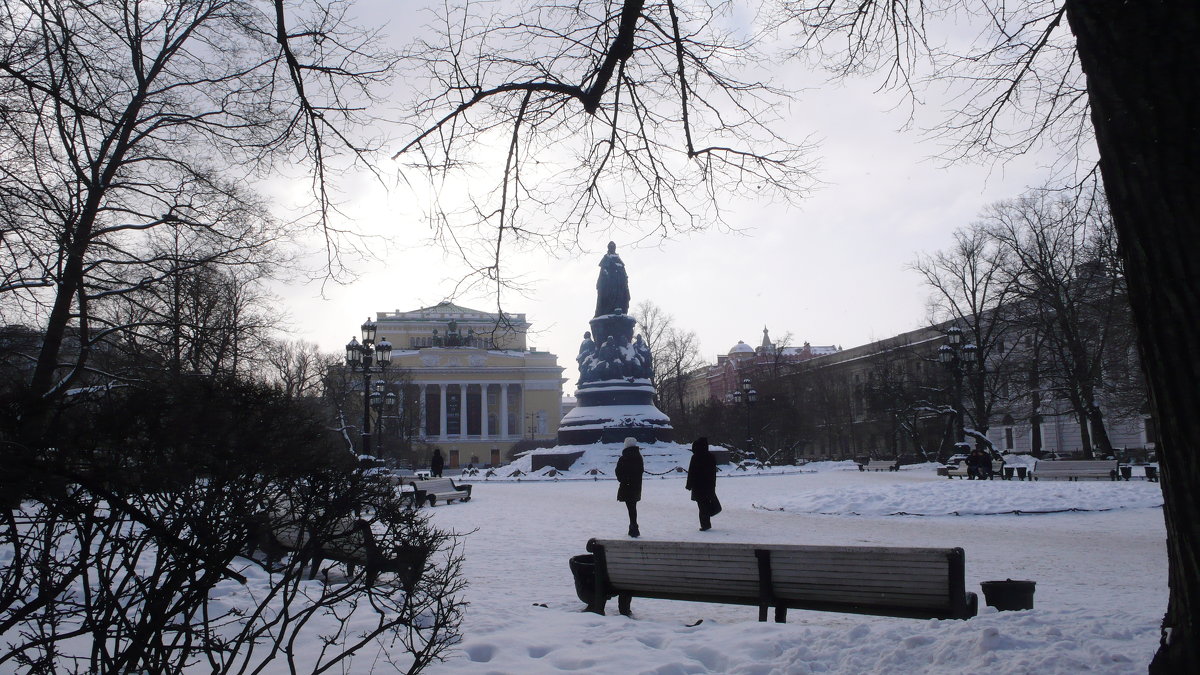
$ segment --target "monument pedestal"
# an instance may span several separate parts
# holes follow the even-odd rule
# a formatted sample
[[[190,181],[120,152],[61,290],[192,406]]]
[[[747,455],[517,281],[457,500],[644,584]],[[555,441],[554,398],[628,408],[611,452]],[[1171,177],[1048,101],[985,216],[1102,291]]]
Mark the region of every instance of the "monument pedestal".
[[[595,443],[620,443],[625,437],[632,437],[643,443],[672,440],[672,430],[669,418],[653,404],[654,389],[647,380],[610,380],[581,384],[576,393],[578,405],[562,419],[559,426],[558,441],[559,445],[579,445]]]

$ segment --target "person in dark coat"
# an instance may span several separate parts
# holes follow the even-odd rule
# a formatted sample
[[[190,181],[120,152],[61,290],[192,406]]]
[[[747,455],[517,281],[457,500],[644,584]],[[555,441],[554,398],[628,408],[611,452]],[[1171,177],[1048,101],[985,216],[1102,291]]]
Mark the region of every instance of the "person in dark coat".
[[[624,447],[621,456],[616,464],[615,473],[619,483],[617,494],[617,500],[626,504],[629,520],[628,534],[632,537],[640,537],[640,532],[637,521],[637,503],[641,497],[644,462],[634,437],[627,437],[624,441]]]
[[[439,448],[435,448],[432,456],[430,465],[431,477],[442,477],[444,465],[444,459]]]
[[[968,480],[975,479],[982,480],[986,478],[986,473],[990,472],[990,458],[980,448],[975,448],[970,452],[966,461],[968,468]]]
[[[715,488],[717,471],[715,459],[709,450],[709,444],[706,437],[700,437],[693,442],[691,450],[693,454],[688,467],[688,475],[685,487],[691,491],[691,499],[697,502],[701,532],[711,529],[711,517],[720,512],[721,507],[716,495]]]

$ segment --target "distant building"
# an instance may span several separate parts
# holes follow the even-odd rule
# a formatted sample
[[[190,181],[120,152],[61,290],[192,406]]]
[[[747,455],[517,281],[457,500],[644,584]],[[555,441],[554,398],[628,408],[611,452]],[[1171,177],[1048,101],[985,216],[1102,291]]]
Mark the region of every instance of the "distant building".
[[[716,364],[707,367],[693,378],[693,391],[687,397],[689,405],[694,405],[707,401],[729,401],[742,380],[764,370],[780,370],[816,357],[838,353],[841,347],[833,346],[813,346],[807,341],[801,346],[777,346],[770,338],[768,328],[764,326],[761,344],[756,349],[739,340],[726,355],[718,355]]]
[[[503,462],[502,454],[520,440],[554,440],[561,415],[563,376],[556,355],[527,346],[527,335],[530,325],[524,314],[490,313],[445,302],[412,311],[379,312],[376,317],[378,337],[393,343],[392,368],[402,370],[409,379],[405,389],[416,395],[417,437],[428,445],[441,448],[449,467]]]

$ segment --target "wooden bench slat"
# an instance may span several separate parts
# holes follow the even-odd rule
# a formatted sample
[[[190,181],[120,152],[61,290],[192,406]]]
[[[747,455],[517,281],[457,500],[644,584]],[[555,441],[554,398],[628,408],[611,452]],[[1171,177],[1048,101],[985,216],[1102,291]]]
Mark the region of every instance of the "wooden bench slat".
[[[874,565],[832,567],[823,569],[809,566],[775,568],[773,564],[772,572],[775,579],[807,579],[820,581],[824,583],[836,583],[851,576],[871,576],[891,584],[906,583],[944,582],[948,577],[946,570],[925,569],[919,570],[891,569]],[[610,575],[650,575],[669,578],[675,576],[702,575],[713,579],[758,578],[757,566],[739,565],[724,566],[717,569],[690,561],[660,562],[644,565],[633,565],[625,563],[609,563],[608,568]]]
[[[673,550],[669,549],[632,551],[624,550],[614,550],[608,554],[609,560],[624,560],[639,561],[664,558],[719,562],[745,560],[756,561],[754,550],[764,550],[781,555],[783,560],[810,561],[817,563],[867,562],[876,561],[882,563],[910,563],[916,565],[946,565],[946,555],[931,555],[919,553],[904,553],[884,555],[875,554],[869,549],[862,551],[794,551],[763,546],[737,551],[703,550]]]
[[[841,553],[871,557],[897,557],[909,555],[933,559],[945,559],[949,554],[949,549],[920,547],[844,546],[811,545],[795,544],[751,544],[720,542],[709,543],[653,540],[649,539],[632,540],[624,539],[592,539],[596,546],[605,546],[608,555],[631,551],[674,552],[689,551],[712,552],[744,552],[748,550],[766,550],[805,555],[813,555],[831,553]]]
[[[781,569],[820,572],[825,571],[836,572],[847,568],[864,571],[875,569],[887,570],[894,574],[929,575],[945,569],[946,561],[866,560],[857,560],[843,556],[836,559],[791,559],[782,554],[771,556],[779,561]],[[631,557],[623,555],[614,555],[609,557],[609,568],[627,565],[640,567],[660,565],[667,568],[674,568],[696,566],[706,569],[722,565],[738,568],[757,570],[757,561],[753,556],[731,557],[682,557],[669,560],[661,557]]]
[[[915,582],[904,580],[898,583],[890,580],[858,579],[800,581],[774,576],[772,580],[774,588],[791,588],[800,590],[824,588],[852,591],[861,589],[872,592],[910,592],[925,595],[930,594],[947,595],[949,586],[948,578]],[[676,575],[665,574],[625,574],[609,571],[609,578],[614,584],[644,587],[651,586],[661,586],[673,588],[695,588],[699,584],[720,584],[724,586],[733,586],[757,588],[759,581],[757,577],[747,575],[739,577],[681,573]]]

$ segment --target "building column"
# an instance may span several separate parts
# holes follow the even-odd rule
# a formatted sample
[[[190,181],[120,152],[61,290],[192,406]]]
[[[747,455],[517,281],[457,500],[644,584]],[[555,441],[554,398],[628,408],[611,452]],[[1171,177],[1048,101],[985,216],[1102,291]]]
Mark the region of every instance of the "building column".
[[[446,437],[447,427],[447,384],[439,384],[440,396],[440,400],[439,417],[440,421],[439,432],[439,437],[444,439]]]
[[[499,431],[501,438],[508,438],[509,434],[508,415],[508,383],[502,383],[501,386],[499,412],[500,427]]]
[[[467,422],[467,384],[463,383],[458,383],[459,391],[460,407],[459,411],[460,437],[466,437],[468,429]]]
[[[488,384],[484,382],[479,383],[480,391],[480,419],[481,439],[488,439],[488,417],[487,413],[488,403]]]
[[[419,435],[422,439],[428,436],[427,406],[426,403],[426,384],[418,384],[419,388],[419,415],[418,419],[419,429]]]
[[[526,415],[526,393],[523,385],[518,385],[519,407],[518,422],[521,426],[520,435],[523,439],[526,431],[525,425],[527,424]]]

